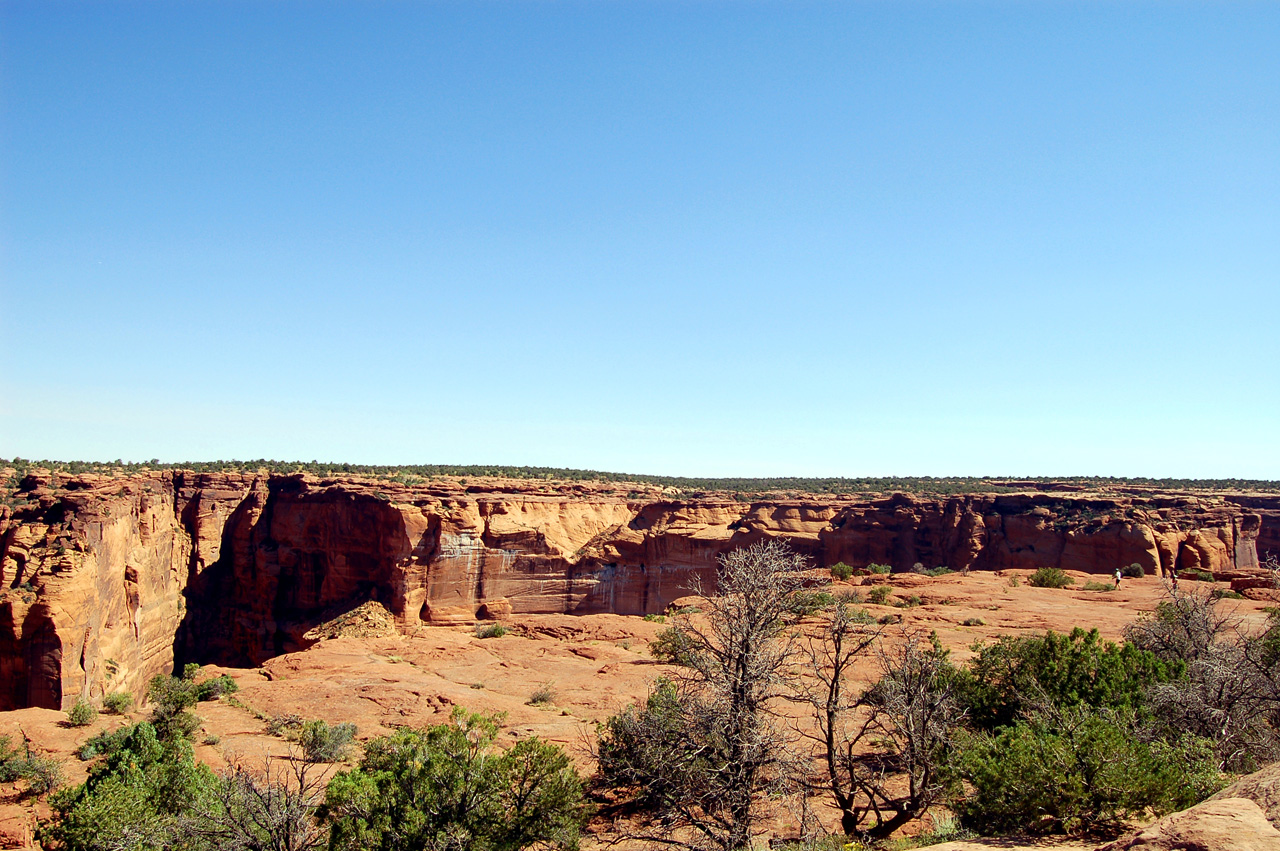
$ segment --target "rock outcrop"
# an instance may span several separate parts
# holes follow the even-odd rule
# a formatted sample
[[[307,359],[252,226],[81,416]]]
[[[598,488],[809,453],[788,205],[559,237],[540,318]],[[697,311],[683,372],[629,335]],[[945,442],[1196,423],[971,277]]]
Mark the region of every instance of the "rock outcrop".
[[[1104,847],[1099,851],[1201,851],[1280,851],[1280,762],[1275,764],[1241,778],[1200,804],[1157,820],[1140,831]]]
[[[1131,836],[1103,847],[1098,851],[1275,851],[1280,848],[1280,832],[1266,818],[1260,807],[1252,800],[1245,798],[1225,798],[1208,801],[1162,818]]]
[[[1258,565],[1257,541],[1280,522],[1280,506],[1233,497],[1174,494],[1027,493],[1022,495],[789,497],[751,502],[730,494],[681,499],[659,493],[571,483],[433,481],[415,485],[364,479],[319,479],[305,475],[201,474],[166,471],[125,477],[28,475],[0,510],[0,710],[26,706],[59,707],[121,688],[141,693],[150,677],[186,660],[249,665],[308,645],[308,630],[366,601],[382,603],[402,630],[524,613],[656,612],[687,592],[692,580],[712,581],[718,554],[766,537],[784,537],[822,568],[838,562],[983,570],[1052,566],[1101,574],[1137,562],[1150,574],[1195,567],[1229,578],[1249,573]]]
[[[1218,800],[1234,798],[1246,798],[1257,804],[1274,827],[1280,830],[1280,761],[1237,780],[1215,794],[1208,800]]]
[[[1146,827],[1105,846],[1097,851],[1280,851],[1280,763],[1275,763],[1259,771],[1239,779],[1196,806],[1162,817]]]

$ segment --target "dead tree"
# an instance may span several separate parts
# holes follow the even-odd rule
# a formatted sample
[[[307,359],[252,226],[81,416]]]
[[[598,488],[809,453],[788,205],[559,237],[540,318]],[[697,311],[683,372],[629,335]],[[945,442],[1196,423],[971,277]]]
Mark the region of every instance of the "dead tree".
[[[715,592],[705,595],[705,613],[680,617],[676,622],[684,665],[654,690],[645,706],[633,706],[605,724],[597,750],[602,777],[609,785],[632,789],[636,806],[647,811],[654,821],[640,835],[651,842],[689,848],[711,848],[729,851],[750,847],[757,818],[756,796],[784,774],[787,735],[769,707],[783,693],[783,674],[796,649],[790,629],[792,593],[801,586],[805,560],[781,542],[772,541],[733,551],[721,557]]]
[[[1161,602],[1154,613],[1126,628],[1126,640],[1166,661],[1185,664],[1186,676],[1174,681],[1154,685],[1146,696],[1158,729],[1173,735],[1189,733],[1212,741],[1221,768],[1246,772],[1280,757],[1280,619],[1260,634],[1248,629],[1237,611],[1226,605],[1210,591],[1191,590]]]
[[[816,745],[825,774],[821,782],[810,782],[810,789],[826,789],[840,812],[843,833],[883,839],[942,800],[944,790],[940,775],[944,749],[963,714],[954,693],[954,676],[936,637],[905,629],[890,637],[840,606],[828,624],[806,647],[809,676],[799,695],[812,709],[814,726],[800,734]],[[860,690],[852,679],[855,662],[866,655],[875,659],[880,677],[873,686]]]
[[[210,793],[192,802],[191,810],[180,818],[178,833],[185,847],[212,849],[220,851],[312,851],[324,845],[327,832],[317,818],[317,810],[324,796],[325,775],[316,765],[299,759],[265,757],[262,770],[252,770],[242,763],[234,764],[220,776]]]

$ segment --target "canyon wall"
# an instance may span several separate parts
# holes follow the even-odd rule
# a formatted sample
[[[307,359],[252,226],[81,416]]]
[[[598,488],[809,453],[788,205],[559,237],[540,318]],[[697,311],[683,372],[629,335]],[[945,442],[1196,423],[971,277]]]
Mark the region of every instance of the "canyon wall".
[[[322,480],[307,476],[159,472],[125,477],[28,475],[0,511],[0,708],[59,707],[121,689],[142,693],[149,678],[185,661],[248,665],[306,646],[309,628],[370,598],[386,604],[403,630],[532,612],[657,612],[687,592],[692,581],[712,582],[718,554],[764,538],[784,537],[822,568],[839,562],[984,570],[1052,566],[1101,574],[1134,562],[1157,574],[1176,567],[1225,574],[1257,567],[1259,540],[1272,541],[1280,528],[1280,497],[1241,495],[1031,493],[1019,495],[836,497],[819,495],[751,502],[729,495],[680,500],[653,490],[628,492],[609,485],[516,482],[399,484],[362,479]]]

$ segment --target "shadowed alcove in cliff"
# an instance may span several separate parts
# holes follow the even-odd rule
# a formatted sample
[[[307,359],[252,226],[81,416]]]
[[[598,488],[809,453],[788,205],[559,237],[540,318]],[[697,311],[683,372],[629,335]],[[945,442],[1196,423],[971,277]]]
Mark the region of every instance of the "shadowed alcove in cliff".
[[[29,706],[55,709],[62,707],[62,643],[46,605],[37,604],[27,611],[20,624],[13,623],[14,613],[10,606],[0,607],[0,712]],[[24,639],[19,643],[12,638],[20,633]]]
[[[251,493],[232,513],[223,530],[219,559],[202,569],[192,563],[184,616],[175,641],[175,666],[190,662],[243,666],[256,665],[273,656],[304,649],[312,643],[304,635],[315,626],[371,600],[394,610],[398,607],[398,587],[394,581],[398,561],[404,557],[403,530],[398,530],[399,514],[386,501],[369,495],[346,492],[307,493],[292,477],[277,477],[264,490]]]

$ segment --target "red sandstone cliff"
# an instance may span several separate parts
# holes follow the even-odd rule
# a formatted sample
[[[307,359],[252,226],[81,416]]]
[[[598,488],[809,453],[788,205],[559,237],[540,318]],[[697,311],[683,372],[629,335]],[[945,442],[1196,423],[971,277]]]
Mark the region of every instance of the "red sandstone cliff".
[[[1167,494],[1051,494],[860,498],[812,497],[752,503],[725,496],[679,501],[572,485],[515,483],[402,485],[372,480],[319,480],[311,477],[165,472],[122,477],[28,475],[10,506],[0,508],[0,710],[30,705],[56,707],[121,688],[141,692],[149,678],[182,659],[248,664],[306,645],[303,634],[323,618],[372,598],[384,602],[404,629],[524,612],[654,612],[685,593],[694,575],[709,579],[720,552],[765,537],[785,537],[822,567],[837,563],[990,569],[1050,566],[1101,573],[1135,562],[1152,572],[1199,567],[1219,574],[1257,566],[1258,540],[1271,541],[1280,529],[1280,497],[1213,497]]]

